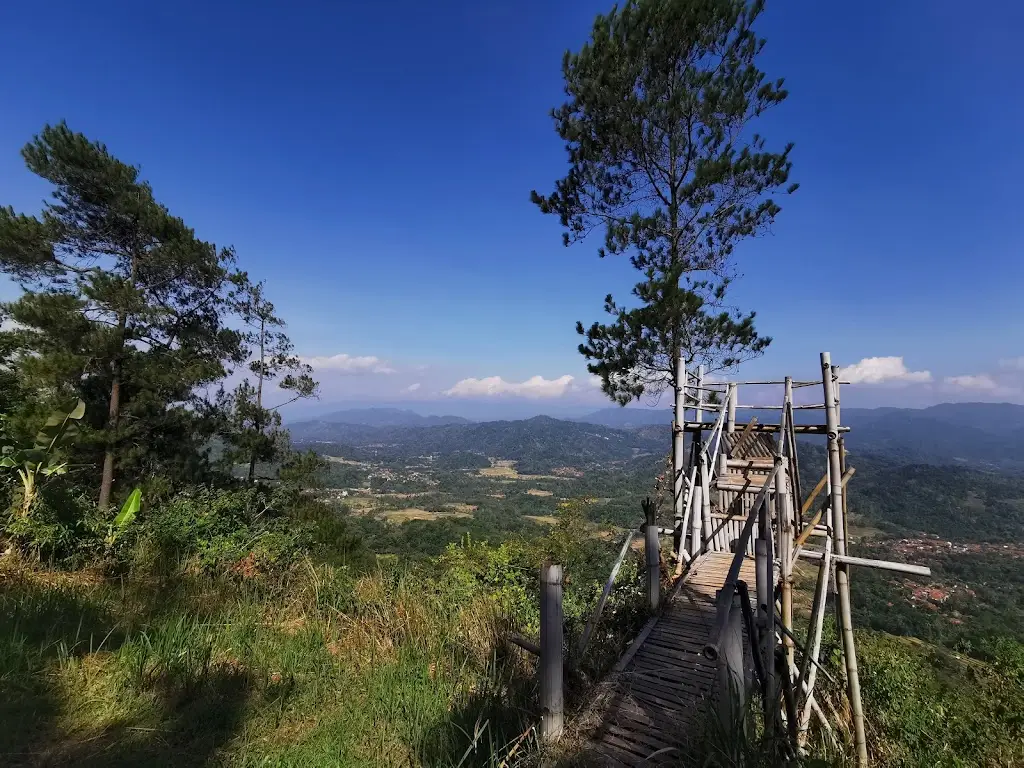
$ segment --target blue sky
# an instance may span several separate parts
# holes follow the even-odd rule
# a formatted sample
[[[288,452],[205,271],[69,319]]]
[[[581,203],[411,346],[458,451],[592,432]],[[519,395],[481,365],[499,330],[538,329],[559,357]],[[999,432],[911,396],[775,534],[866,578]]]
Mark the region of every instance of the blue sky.
[[[24,169],[17,150],[45,123],[62,119],[141,168],[160,199],[208,240],[236,246],[243,267],[267,285],[302,355],[319,359],[325,406],[341,401],[456,401],[460,393],[501,392],[481,399],[495,407],[548,410],[601,404],[576,351],[575,321],[599,319],[604,293],[625,296],[635,279],[624,261],[597,259],[597,240],[564,249],[557,222],[539,214],[527,200],[532,187],[546,192],[565,169],[565,155],[547,112],[562,100],[560,56],[584,42],[595,14],[611,6],[605,2],[402,2],[387,3],[53,2],[41,13],[32,3],[6,3],[0,13],[0,204],[35,212],[48,189]],[[879,357],[857,369],[862,384],[845,393],[850,404],[924,404],[947,400],[1024,400],[1024,269],[1019,180],[1024,174],[1022,5],[1005,1],[971,9],[953,1],[845,4],[774,0],[759,25],[768,42],[761,64],[770,77],[785,77],[791,97],[758,126],[772,143],[795,142],[793,176],[802,186],[785,204],[772,233],[740,247],[734,301],[757,312],[761,330],[776,339],[765,358],[743,366],[742,376],[814,375],[821,349],[842,365]]]

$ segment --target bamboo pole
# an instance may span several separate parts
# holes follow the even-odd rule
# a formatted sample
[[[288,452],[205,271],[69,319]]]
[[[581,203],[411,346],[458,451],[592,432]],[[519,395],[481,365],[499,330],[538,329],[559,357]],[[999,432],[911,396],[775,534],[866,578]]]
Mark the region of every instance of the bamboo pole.
[[[791,631],[793,626],[793,527],[791,517],[788,468],[784,466],[777,477],[776,503],[779,546],[778,548],[780,565],[782,627]],[[787,667],[793,668],[795,659],[795,647],[789,636],[784,634],[783,638]]]
[[[832,554],[832,560],[837,563],[849,566],[869,567],[884,570],[921,576],[931,576],[930,568],[925,566],[882,560],[862,558],[846,555],[840,555]],[[799,557],[810,560],[822,560],[823,552],[803,550],[799,553]]]
[[[541,712],[540,741],[546,745],[556,742],[562,734],[564,722],[563,669],[563,647],[562,566],[557,564],[547,564],[541,567],[540,579],[541,587],[540,614],[540,700]]]
[[[731,434],[735,431],[736,411],[738,400],[738,390],[736,384],[730,383],[727,390],[727,418],[726,431]]]
[[[837,605],[846,666],[848,692],[854,726],[854,737],[858,766],[865,767],[868,763],[867,745],[856,652],[852,623],[848,564],[840,562],[836,567],[836,577],[838,597]],[[822,378],[825,402],[831,499],[836,555],[847,556],[842,479],[842,466],[839,443],[838,400],[835,393],[834,374],[829,353],[824,351],[821,355]]]
[[[790,636],[793,625],[793,545],[795,537],[792,500],[794,456],[792,452],[796,448],[789,443],[790,432],[788,428],[792,418],[792,379],[788,375],[785,379],[784,394],[784,406],[779,439],[779,447],[785,459],[784,465],[777,478],[778,486],[776,503],[777,507],[777,524],[779,531],[779,551],[780,564],[782,625],[784,632],[782,639],[785,653],[787,679],[792,679],[791,672],[795,665],[795,646]],[[791,726],[795,729],[797,723],[793,722]]]
[[[701,489],[701,515],[703,530],[703,540],[706,545],[706,549],[710,550],[714,549],[711,539],[713,527],[711,516],[711,506],[710,493],[709,474],[707,462],[705,456],[702,452],[699,458]]]
[[[600,598],[586,626],[577,646],[577,658],[581,658],[585,651],[593,631],[599,620],[605,604],[609,596],[618,572],[634,536],[634,531],[628,531],[618,556],[613,566]]]
[[[698,422],[703,422],[704,384],[704,380],[705,366],[702,364],[698,366],[696,397],[696,415],[695,420]]]
[[[655,521],[655,508],[653,503],[643,505],[646,517],[645,534],[645,556],[647,579],[648,600],[651,611],[656,611],[660,604],[660,554],[659,529]]]
[[[798,424],[793,427],[794,434],[808,434],[823,435],[827,434],[827,426],[818,424]],[[713,427],[711,422],[700,423],[687,421],[683,425],[684,431],[698,433]],[[779,432],[779,424],[763,423],[758,423],[750,428],[757,432]],[[849,426],[840,426],[837,431],[844,433],[851,431]],[[745,429],[749,425],[737,422],[733,427]]]
[[[682,558],[686,533],[684,526],[685,508],[692,490],[692,479],[686,492],[686,498],[684,502],[684,432],[682,426],[685,421],[685,392],[684,387],[686,375],[684,359],[680,356],[677,361],[674,382],[674,409],[672,455],[673,477],[673,522],[678,532],[674,535],[673,544],[677,559],[677,571],[681,571]]]

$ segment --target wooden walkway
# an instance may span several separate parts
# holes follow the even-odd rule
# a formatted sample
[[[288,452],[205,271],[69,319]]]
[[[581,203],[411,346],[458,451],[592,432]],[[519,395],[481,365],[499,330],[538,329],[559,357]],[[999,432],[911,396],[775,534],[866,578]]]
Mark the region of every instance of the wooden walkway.
[[[598,721],[585,751],[588,764],[643,766],[678,763],[687,751],[688,741],[706,710],[716,672],[715,664],[705,659],[702,652],[714,625],[716,591],[723,587],[733,554],[712,552],[703,555],[691,566],[683,583],[657,620],[647,627],[648,633],[639,637],[640,645],[614,678],[606,683],[597,714]],[[740,576],[753,588],[755,578],[753,558],[747,557]]]

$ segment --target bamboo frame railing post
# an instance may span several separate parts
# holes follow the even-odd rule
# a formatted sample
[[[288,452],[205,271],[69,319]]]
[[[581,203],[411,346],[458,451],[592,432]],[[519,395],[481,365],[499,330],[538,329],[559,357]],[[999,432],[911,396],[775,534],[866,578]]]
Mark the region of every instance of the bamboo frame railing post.
[[[695,420],[698,422],[703,422],[703,404],[705,396],[704,393],[704,382],[705,366],[702,364],[698,366],[696,398],[696,416]]]
[[[793,454],[795,447],[790,445],[788,428],[780,431],[780,444],[785,460],[777,479],[777,524],[779,532],[779,547],[781,590],[781,615],[783,627],[791,633],[793,628],[793,549],[795,534],[793,516],[793,479],[791,475],[791,468],[795,462]],[[784,634],[782,641],[784,646],[787,666],[787,675],[791,680],[795,662],[795,647],[790,635]],[[792,378],[787,376],[785,380],[785,405],[792,405]],[[783,427],[792,417],[792,411],[788,408],[783,411]]]
[[[701,490],[701,515],[703,535],[702,539],[705,551],[710,551],[714,549],[711,539],[713,528],[711,516],[710,486],[709,479],[709,469],[705,452],[700,452],[699,463]]]
[[[736,417],[736,407],[738,400],[738,389],[736,383],[729,383],[727,390],[727,412],[726,431],[731,434],[735,431]]]
[[[586,649],[593,631],[598,623],[605,604],[613,587],[617,575],[635,534],[635,531],[629,531],[626,535],[618,556],[613,566],[600,598],[586,625],[577,646],[577,660],[581,659]]]
[[[684,453],[685,391],[686,373],[684,360],[681,355],[677,360],[674,375],[674,407],[672,447],[673,485],[673,521],[675,529],[673,544],[677,560],[677,572],[681,572],[686,533],[684,526],[685,507],[692,492],[692,480],[684,501],[684,470],[685,458]]]
[[[776,642],[775,626],[774,563],[770,508],[766,499],[760,513],[760,535],[755,541],[756,590],[758,605],[759,623],[762,628],[762,635],[759,649],[765,674],[764,696],[762,701],[765,729],[772,729],[776,721],[776,704],[778,700],[778,692],[774,661]],[[779,477],[776,471],[774,481]]]
[[[563,669],[563,615],[562,592],[563,577],[562,566],[557,564],[547,564],[541,567],[540,580],[540,656],[539,660],[541,717],[540,730],[540,741],[545,745],[555,743],[562,734],[564,723]]]
[[[862,767],[868,766],[868,758],[865,727],[855,644],[852,626],[849,574],[849,565],[840,562],[836,564],[837,606],[847,677],[847,685],[854,727],[854,738],[857,755],[857,766]],[[842,481],[842,465],[839,440],[838,401],[835,391],[835,377],[829,353],[824,352],[820,355],[825,402],[831,502],[836,554],[843,556],[847,554]]]
[[[659,530],[655,518],[655,505],[648,499],[644,505],[645,519],[645,556],[647,583],[648,603],[651,611],[655,611],[659,608],[661,587],[660,578],[660,551]]]

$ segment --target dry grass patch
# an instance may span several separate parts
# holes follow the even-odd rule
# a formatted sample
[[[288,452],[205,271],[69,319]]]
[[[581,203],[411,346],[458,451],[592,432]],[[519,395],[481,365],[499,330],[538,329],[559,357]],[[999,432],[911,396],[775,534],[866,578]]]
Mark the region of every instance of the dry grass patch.
[[[346,459],[340,457],[328,456],[322,456],[327,460],[333,463],[354,466],[367,466],[364,462]]]
[[[542,516],[538,515],[525,515],[524,518],[540,524],[549,525],[554,525],[558,523],[558,519],[554,516],[546,515]]]
[[[488,468],[482,468],[478,470],[480,476],[484,477],[493,478],[516,479],[519,475],[513,466],[493,466]]]
[[[526,493],[529,495],[541,497],[548,497],[553,496],[553,492],[545,490],[531,488],[526,490]]]
[[[407,508],[398,510],[391,510],[380,513],[378,517],[389,522],[401,523],[413,520],[436,520],[441,516],[437,513],[420,508]]]

